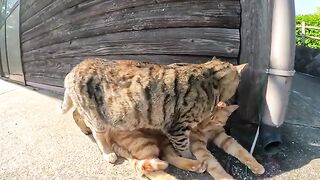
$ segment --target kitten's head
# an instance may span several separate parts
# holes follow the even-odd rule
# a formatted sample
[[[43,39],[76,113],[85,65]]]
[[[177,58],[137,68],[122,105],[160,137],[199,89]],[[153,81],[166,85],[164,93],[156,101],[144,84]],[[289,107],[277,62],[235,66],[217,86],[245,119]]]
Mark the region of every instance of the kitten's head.
[[[206,63],[209,68],[213,70],[214,77],[217,81],[218,79],[218,84],[220,96],[219,100],[222,101],[226,101],[230,99],[235,93],[239,84],[240,80],[240,77],[243,71],[247,66],[248,65],[247,63],[239,65],[231,65],[233,64],[226,62],[218,60],[220,59],[215,59]]]
[[[219,102],[213,111],[211,119],[214,122],[215,126],[221,126],[221,127],[225,126],[226,123],[229,117],[239,106],[237,105],[227,105],[227,104],[223,102]]]

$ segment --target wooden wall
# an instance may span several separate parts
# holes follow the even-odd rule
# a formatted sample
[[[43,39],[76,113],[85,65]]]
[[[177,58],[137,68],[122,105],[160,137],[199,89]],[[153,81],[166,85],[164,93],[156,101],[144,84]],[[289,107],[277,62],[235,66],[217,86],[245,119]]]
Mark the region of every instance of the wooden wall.
[[[114,59],[131,59],[149,61],[161,63],[182,62],[204,62],[213,56],[224,57],[235,63],[239,53],[240,39],[240,0],[187,0],[183,1],[165,0],[137,0],[133,1],[125,0],[94,0],[90,1],[80,0],[21,0],[21,32],[22,58],[26,81],[55,86],[62,86],[63,79],[69,70],[86,57],[96,56]]]

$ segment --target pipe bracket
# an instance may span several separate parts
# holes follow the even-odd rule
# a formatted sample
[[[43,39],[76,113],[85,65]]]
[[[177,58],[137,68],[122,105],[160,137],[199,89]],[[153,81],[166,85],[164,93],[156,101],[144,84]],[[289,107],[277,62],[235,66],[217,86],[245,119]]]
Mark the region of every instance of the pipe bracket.
[[[290,77],[294,76],[295,72],[295,70],[286,70],[274,69],[270,68],[266,70],[266,72],[267,74],[281,76]]]

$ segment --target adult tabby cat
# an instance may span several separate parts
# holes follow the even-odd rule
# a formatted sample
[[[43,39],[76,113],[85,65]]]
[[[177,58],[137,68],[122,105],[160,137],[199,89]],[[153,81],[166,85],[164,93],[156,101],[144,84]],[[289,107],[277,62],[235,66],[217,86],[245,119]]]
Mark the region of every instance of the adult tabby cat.
[[[202,64],[162,65],[132,61],[106,61],[102,59],[88,59],[83,61],[72,69],[70,73],[66,76],[64,84],[65,88],[64,100],[61,106],[62,112],[66,112],[74,105],[84,118],[85,124],[93,131],[93,135],[97,143],[107,160],[113,161],[116,157],[108,147],[103,134],[109,126],[122,130],[133,130],[141,128],[148,128],[160,130],[166,134],[175,149],[179,151],[181,155],[185,156],[189,150],[189,140],[188,136],[191,128],[195,127],[198,123],[210,116],[212,110],[218,102],[227,100],[234,95],[239,83],[240,73],[246,64],[237,66],[216,59]]]

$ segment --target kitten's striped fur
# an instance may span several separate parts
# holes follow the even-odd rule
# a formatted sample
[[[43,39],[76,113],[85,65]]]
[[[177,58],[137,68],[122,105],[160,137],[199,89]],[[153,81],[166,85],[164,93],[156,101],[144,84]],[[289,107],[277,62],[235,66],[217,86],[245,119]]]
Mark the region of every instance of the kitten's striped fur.
[[[233,105],[227,106],[224,102],[219,102],[218,106],[217,106],[212,115],[211,119],[203,121],[195,128],[191,130],[190,138],[191,148],[191,152],[195,155],[197,159],[207,164],[207,172],[215,179],[233,179],[223,168],[207,148],[207,143],[209,139],[213,141],[215,145],[222,149],[229,154],[237,158],[256,174],[263,174],[265,170],[263,166],[257,162],[253,156],[234,139],[226,134],[223,126],[225,125],[228,118],[234,110],[235,110],[239,107],[237,105]]]
[[[211,111],[219,101],[224,101],[233,96],[239,83],[239,73],[245,65],[237,66],[216,59],[203,64],[163,65],[153,64],[134,61],[106,61],[102,59],[87,59],[82,62],[73,68],[71,72],[66,76],[64,84],[65,88],[64,100],[61,107],[63,112],[68,111],[74,105],[84,118],[85,124],[91,129],[99,147],[105,155],[111,153],[102,137],[107,128],[111,127],[123,130],[133,130],[141,128],[145,128],[158,129],[165,133],[176,150],[183,154],[189,150],[189,140],[188,136],[191,128],[195,127],[201,121],[209,117]]]
[[[118,155],[123,157],[127,159],[137,172],[146,176],[152,179],[176,179],[172,176],[163,171],[167,168],[168,164],[169,163],[179,168],[190,171],[199,172],[203,172],[205,169],[204,163],[196,160],[187,159],[179,156],[172,147],[168,139],[161,131],[148,129],[143,129],[130,131],[116,130],[108,128],[104,135],[108,146]],[[75,110],[73,113],[73,117],[77,124],[84,133],[89,134],[91,133],[91,130],[83,124],[84,120],[82,116]],[[156,173],[155,171],[160,171]]]

